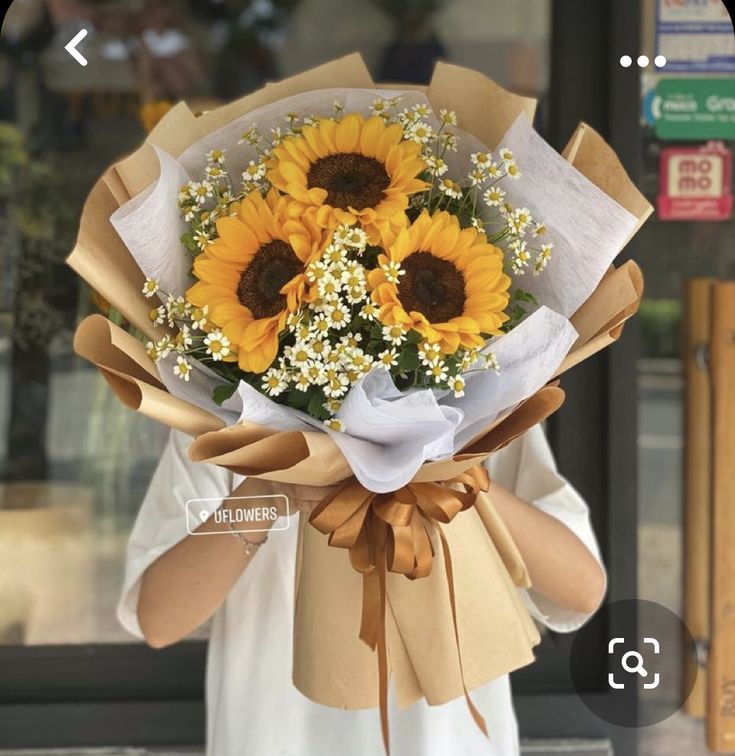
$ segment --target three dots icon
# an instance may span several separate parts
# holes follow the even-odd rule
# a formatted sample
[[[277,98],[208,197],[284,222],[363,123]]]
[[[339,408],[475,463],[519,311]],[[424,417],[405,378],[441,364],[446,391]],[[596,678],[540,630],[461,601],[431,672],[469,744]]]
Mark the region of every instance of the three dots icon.
[[[636,60],[637,64],[640,68],[644,68],[648,66],[650,62],[649,57],[644,54],[640,54]],[[629,55],[622,55],[619,62],[622,67],[627,68],[633,64],[633,58]],[[656,55],[653,61],[656,68],[663,68],[666,64],[666,57],[662,55]]]

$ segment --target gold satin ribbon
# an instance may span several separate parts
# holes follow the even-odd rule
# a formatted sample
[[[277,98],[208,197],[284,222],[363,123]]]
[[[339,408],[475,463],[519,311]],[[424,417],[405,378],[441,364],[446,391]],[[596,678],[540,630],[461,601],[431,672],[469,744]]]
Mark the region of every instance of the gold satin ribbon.
[[[471,715],[482,732],[488,736],[485,721],[470,699],[464,679],[459,642],[452,564],[449,546],[438,523],[449,523],[459,513],[473,506],[480,491],[488,491],[490,483],[488,472],[483,466],[478,465],[449,480],[433,482],[412,482],[394,492],[379,494],[369,491],[353,478],[317,505],[310,517],[310,523],[328,537],[328,545],[348,549],[353,568],[361,573],[363,578],[362,616],[359,637],[377,653],[379,678],[379,702],[382,734],[386,753],[390,755],[387,707],[388,670],[385,621],[386,611],[386,571],[402,574],[412,580],[427,576],[431,572],[434,554],[431,532],[437,532],[441,540],[461,678],[465,696]],[[458,483],[462,489],[449,488]]]

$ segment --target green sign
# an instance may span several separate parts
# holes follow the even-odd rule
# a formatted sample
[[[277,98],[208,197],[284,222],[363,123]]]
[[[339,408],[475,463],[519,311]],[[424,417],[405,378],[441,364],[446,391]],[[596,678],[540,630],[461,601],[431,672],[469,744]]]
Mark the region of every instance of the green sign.
[[[651,107],[655,122],[656,135],[661,139],[678,140],[701,140],[710,139],[735,140],[735,77],[701,79],[687,78],[665,79],[660,81],[656,88],[656,94]]]

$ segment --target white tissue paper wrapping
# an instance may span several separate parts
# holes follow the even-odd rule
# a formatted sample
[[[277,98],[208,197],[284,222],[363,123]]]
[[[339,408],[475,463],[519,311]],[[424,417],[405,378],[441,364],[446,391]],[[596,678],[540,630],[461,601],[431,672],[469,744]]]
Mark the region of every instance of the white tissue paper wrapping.
[[[371,491],[388,492],[408,483],[425,461],[444,458],[458,452],[484,429],[536,392],[552,377],[578,336],[568,319],[594,290],[637,223],[635,218],[567,162],[535,132],[527,118],[521,114],[498,145],[512,149],[522,175],[519,181],[502,181],[511,205],[528,207],[535,219],[546,223],[554,249],[550,264],[541,276],[525,275],[513,284],[533,293],[541,305],[512,331],[487,343],[499,362],[500,373],[483,370],[466,375],[465,397],[456,399],[451,392],[428,389],[399,392],[386,372],[377,368],[353,385],[337,415],[347,427],[344,433],[334,432],[304,413],[278,404],[243,382],[234,396],[220,407],[211,398],[212,388],[222,381],[210,370],[197,362],[189,383],[174,376],[175,354],[158,363],[161,378],[171,393],[212,412],[229,425],[243,419],[278,430],[316,430],[329,433],[348,461],[359,481]],[[339,100],[347,112],[357,111],[369,116],[373,99],[401,95],[401,108],[429,101],[417,91],[327,89],[297,95],[255,110],[204,137],[175,158],[155,147],[161,171],[156,183],[114,212],[111,222],[146,276],[158,279],[163,291],[181,296],[191,284],[189,258],[179,239],[185,227],[178,213],[177,195],[182,184],[202,175],[209,149],[226,149],[226,166],[235,175],[258,156],[253,146],[237,143],[242,133],[255,123],[264,135],[272,128],[285,127],[287,113],[332,117],[334,100]],[[459,151],[448,154],[449,175],[459,180],[471,167],[470,154],[489,149],[472,136],[458,129]],[[427,120],[438,126],[434,115]]]

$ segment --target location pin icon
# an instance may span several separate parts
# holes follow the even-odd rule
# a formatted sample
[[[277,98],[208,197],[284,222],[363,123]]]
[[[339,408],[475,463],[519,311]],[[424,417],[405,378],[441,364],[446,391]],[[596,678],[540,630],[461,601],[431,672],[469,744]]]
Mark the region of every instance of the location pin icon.
[[[208,512],[204,510],[203,510],[199,512],[199,517],[202,523],[206,522],[209,516]]]

